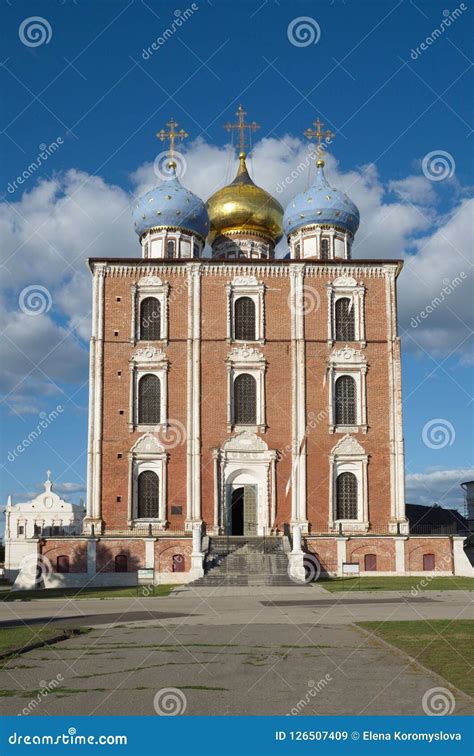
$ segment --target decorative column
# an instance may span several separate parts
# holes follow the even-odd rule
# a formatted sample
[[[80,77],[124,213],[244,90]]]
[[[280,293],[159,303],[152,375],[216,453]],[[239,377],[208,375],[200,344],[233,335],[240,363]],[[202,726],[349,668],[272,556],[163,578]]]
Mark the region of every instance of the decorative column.
[[[187,509],[185,526],[186,530],[191,530],[194,522],[201,523],[201,480],[200,457],[201,448],[200,429],[200,390],[201,386],[200,367],[200,322],[201,318],[200,295],[200,263],[191,263],[188,267],[188,326],[187,349]]]
[[[84,531],[88,531],[93,522],[97,533],[102,531],[101,511],[102,428],[103,388],[104,319],[104,290],[105,264],[95,264],[93,272],[92,332],[90,346],[89,395],[88,467],[87,496],[87,513],[84,522]]]
[[[291,297],[292,378],[292,524],[300,524],[304,531],[308,530],[306,498],[306,368],[304,330],[304,265],[295,265],[290,269]]]
[[[301,527],[298,524],[293,526],[292,531],[292,550],[289,556],[289,567],[288,572],[291,579],[298,583],[305,583],[304,555],[302,549]]]

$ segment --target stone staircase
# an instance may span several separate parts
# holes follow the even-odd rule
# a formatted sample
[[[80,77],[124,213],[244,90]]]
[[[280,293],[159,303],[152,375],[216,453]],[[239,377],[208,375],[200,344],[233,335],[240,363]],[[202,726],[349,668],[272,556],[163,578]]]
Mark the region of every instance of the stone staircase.
[[[263,586],[294,586],[295,582],[291,580],[288,574],[288,556],[289,546],[287,539],[279,537],[266,537],[221,536],[209,538],[209,546],[204,563],[205,575],[189,584],[195,587]]]

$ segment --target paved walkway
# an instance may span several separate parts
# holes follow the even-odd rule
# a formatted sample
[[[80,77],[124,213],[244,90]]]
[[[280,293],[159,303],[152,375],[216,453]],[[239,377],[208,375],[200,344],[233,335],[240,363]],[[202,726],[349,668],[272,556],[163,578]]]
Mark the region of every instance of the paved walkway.
[[[443,684],[437,676],[413,664],[408,658],[351,624],[359,619],[420,619],[426,617],[473,617],[471,595],[460,591],[403,596],[390,592],[355,596],[297,587],[255,589],[179,590],[167,599],[62,600],[54,599],[0,605],[0,620],[47,624],[48,618],[63,626],[71,616],[79,624],[94,626],[90,634],[25,654],[4,665],[2,689],[12,692],[1,699],[4,714],[19,714],[46,684],[55,679],[60,684],[33,709],[35,715],[62,714],[155,714],[154,701],[158,692],[170,688],[179,689],[167,700],[191,715],[216,714],[318,715],[339,714],[423,714],[422,701],[426,692]],[[455,691],[455,715],[472,713],[471,700]]]

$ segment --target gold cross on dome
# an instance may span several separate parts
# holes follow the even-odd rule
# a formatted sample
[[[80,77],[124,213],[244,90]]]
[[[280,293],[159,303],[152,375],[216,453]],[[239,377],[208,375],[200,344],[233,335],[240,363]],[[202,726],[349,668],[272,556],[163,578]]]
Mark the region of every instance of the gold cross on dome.
[[[156,135],[159,140],[163,142],[168,139],[169,141],[169,152],[170,164],[174,162],[173,159],[175,148],[175,141],[178,140],[182,141],[190,135],[183,129],[176,131],[176,127],[179,125],[172,117],[171,120],[166,124],[170,130],[161,129]]]
[[[232,123],[228,122],[223,126],[227,131],[231,132],[237,128],[239,131],[239,145],[240,153],[244,153],[245,149],[245,131],[247,128],[250,132],[254,132],[261,126],[254,121],[250,123],[245,123],[245,117],[247,114],[241,104],[236,113],[238,119],[238,123]]]
[[[323,151],[322,142],[329,142],[336,135],[328,129],[324,133],[322,128],[325,124],[319,120],[319,116],[318,119],[312,124],[317,128],[315,129],[308,128],[304,133],[304,134],[308,140],[316,139],[318,143],[316,149],[318,156],[320,156]]]

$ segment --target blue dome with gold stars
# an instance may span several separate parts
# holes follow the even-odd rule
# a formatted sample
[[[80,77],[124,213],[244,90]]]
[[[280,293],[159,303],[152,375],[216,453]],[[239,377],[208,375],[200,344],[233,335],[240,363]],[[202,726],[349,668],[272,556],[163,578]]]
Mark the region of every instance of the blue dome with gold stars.
[[[172,227],[181,229],[197,235],[205,240],[209,230],[209,220],[206,206],[204,202],[180,183],[173,168],[173,177],[154,188],[139,199],[133,211],[133,218],[136,233],[140,236],[147,230],[157,227]]]
[[[360,217],[358,208],[346,194],[330,186],[324,173],[324,160],[318,160],[316,178],[312,185],[307,191],[296,196],[288,205],[285,212],[283,221],[285,232],[287,236],[298,228],[315,224],[319,225],[323,224],[340,227],[354,235],[359,227]]]

